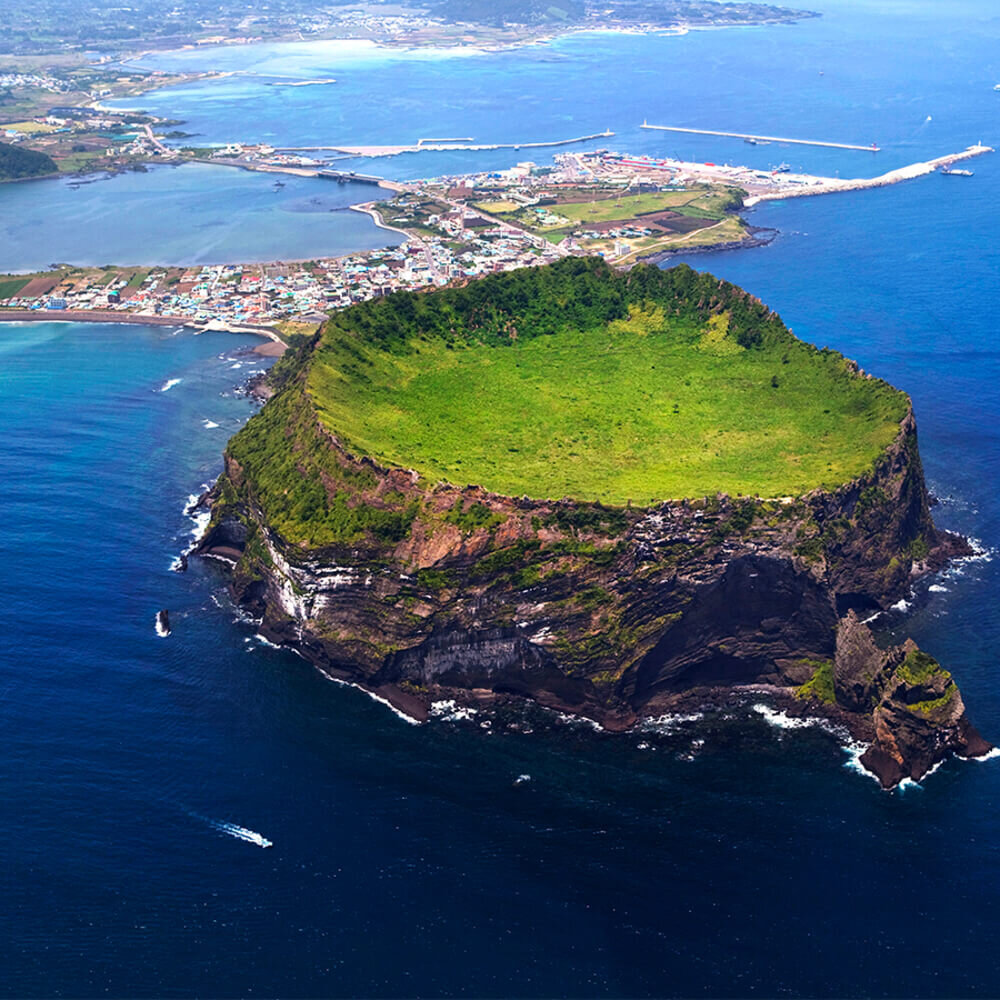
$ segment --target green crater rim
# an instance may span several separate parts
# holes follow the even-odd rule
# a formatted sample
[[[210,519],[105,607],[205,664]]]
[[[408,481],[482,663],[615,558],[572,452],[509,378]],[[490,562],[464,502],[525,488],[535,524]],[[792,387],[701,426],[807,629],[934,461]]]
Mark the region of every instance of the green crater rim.
[[[740,289],[682,265],[665,272],[645,265],[621,275],[595,259],[570,259],[542,268],[529,268],[422,295],[399,294],[333,315],[310,359],[306,386],[322,423],[353,456],[368,456],[381,465],[414,470],[427,481],[479,486],[500,495],[638,505],[725,493],[777,498],[835,488],[867,472],[896,438],[910,405],[906,395],[883,381],[862,375],[841,355],[795,339],[775,314]]]

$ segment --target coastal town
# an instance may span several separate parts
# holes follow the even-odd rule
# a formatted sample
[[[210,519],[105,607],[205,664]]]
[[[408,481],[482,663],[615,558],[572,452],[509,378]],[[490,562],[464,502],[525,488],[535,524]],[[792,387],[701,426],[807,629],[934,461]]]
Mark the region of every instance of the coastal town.
[[[0,317],[34,316],[166,322],[265,331],[276,337],[314,331],[330,311],[399,291],[416,291],[465,282],[488,274],[544,264],[566,255],[599,255],[619,268],[693,249],[755,244],[765,239],[738,215],[742,208],[765,200],[897,183],[991,150],[979,145],[963,152],[858,181],[796,175],[779,163],[769,170],[632,155],[606,150],[556,153],[550,166],[523,160],[508,169],[440,177],[403,183],[367,178],[370,186],[388,197],[351,206],[370,215],[387,234],[387,244],[379,249],[313,260],[181,267],[64,267],[37,274],[0,276]],[[358,176],[325,171],[320,161],[267,147],[232,145],[212,151],[209,158],[226,165],[342,180]],[[133,138],[140,156],[158,141],[146,125]],[[273,184],[277,195],[285,185],[279,178]]]
[[[68,268],[33,276],[0,277],[0,316],[43,311],[49,319],[69,314],[81,319],[90,314],[127,320],[172,319],[187,325],[246,329],[269,328],[281,334],[311,332],[326,318],[326,312],[397,291],[426,289],[499,271],[549,262],[561,255],[556,250],[541,252],[526,239],[519,240],[503,231],[489,230],[461,243],[443,238],[416,240],[394,247],[341,257],[304,262],[206,266],[189,268]]]
[[[0,277],[0,304],[7,313],[96,314],[142,319],[151,317],[195,325],[221,324],[234,328],[308,329],[321,323],[328,311],[398,291],[440,287],[489,274],[547,263],[569,254],[598,254],[621,262],[633,254],[633,242],[652,245],[673,240],[695,246],[697,236],[727,221],[739,237],[744,224],[732,213],[740,204],[738,193],[697,183],[687,187],[673,171],[611,153],[558,154],[554,168],[523,162],[508,170],[389,185],[389,199],[355,205],[384,228],[392,243],[381,249],[310,261],[207,265],[198,267],[62,268],[39,274]],[[640,179],[639,170],[649,166],[648,176]]]

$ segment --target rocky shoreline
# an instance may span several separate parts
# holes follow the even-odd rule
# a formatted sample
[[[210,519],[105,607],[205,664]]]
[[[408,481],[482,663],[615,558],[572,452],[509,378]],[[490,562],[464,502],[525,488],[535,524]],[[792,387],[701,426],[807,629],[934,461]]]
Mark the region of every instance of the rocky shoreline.
[[[674,257],[718,252],[730,250],[749,249],[767,246],[776,239],[779,234],[777,229],[766,227],[748,226],[749,238],[740,240],[723,242],[709,245],[688,247],[678,246],[665,249],[638,259],[635,264],[645,264],[656,265]]]
[[[789,506],[788,522],[777,531],[751,530],[748,537],[720,538],[716,527],[739,511],[737,500],[716,497],[714,517],[698,502],[677,502],[637,513],[618,541],[624,548],[602,566],[580,559],[549,584],[521,589],[499,571],[492,581],[442,582],[443,573],[462,573],[455,560],[473,569],[487,539],[457,535],[444,550],[435,542],[435,559],[421,587],[412,575],[364,552],[301,553],[281,542],[253,505],[224,499],[229,491],[244,492],[240,471],[229,459],[224,484],[205,497],[213,519],[196,552],[231,563],[234,595],[243,608],[260,619],[259,632],[270,642],[293,648],[331,678],[361,687],[414,720],[424,721],[439,700],[480,707],[526,697],[549,709],[590,719],[609,731],[632,731],[646,719],[716,701],[752,684],[776,697],[790,713],[830,718],[873,747],[862,762],[888,787],[922,775],[949,753],[978,757],[992,748],[968,725],[957,687],[944,715],[914,726],[906,711],[908,692],[892,679],[911,649],[875,655],[873,642],[866,646],[873,681],[870,706],[801,694],[823,663],[840,676],[843,657],[837,631],[870,635],[853,610],[885,608],[905,596],[913,580],[973,552],[965,540],[934,528],[915,453],[915,424],[908,414],[898,438],[874,472],[828,495],[817,491]],[[528,525],[561,506],[438,485],[433,492],[440,507],[471,501]],[[602,641],[591,654],[567,653],[560,636],[590,635],[602,612],[579,594],[600,593],[602,605],[615,605],[627,642]],[[840,522],[847,513],[866,522],[831,541],[818,562],[791,551],[804,522]],[[930,540],[920,558],[899,559],[914,536]],[[406,488],[409,475],[397,470],[378,470],[394,489]],[[881,509],[858,510],[860,499],[881,490]],[[496,610],[513,599],[513,622],[503,625]],[[676,561],[677,544],[699,551],[696,559]],[[512,525],[506,543],[518,547],[518,532]],[[426,562],[412,547],[406,561]],[[352,461],[370,470],[378,467],[365,459]],[[668,565],[657,554],[664,551],[675,553]]]

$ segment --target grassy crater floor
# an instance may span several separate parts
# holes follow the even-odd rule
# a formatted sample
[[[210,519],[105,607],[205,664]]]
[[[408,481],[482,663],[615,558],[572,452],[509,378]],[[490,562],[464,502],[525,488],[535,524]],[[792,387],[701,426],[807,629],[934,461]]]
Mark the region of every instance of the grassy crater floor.
[[[353,453],[459,485],[476,484],[503,495],[642,503],[722,493],[781,497],[841,484],[865,472],[896,436],[908,406],[907,396],[884,382],[857,375],[843,356],[797,341],[773,314],[739,290],[686,268],[679,275],[646,267],[625,277],[595,263],[575,261],[475,283],[478,291],[450,290],[344,313],[328,327],[309,368],[308,389],[322,420]],[[563,280],[582,264],[586,270],[579,288]]]

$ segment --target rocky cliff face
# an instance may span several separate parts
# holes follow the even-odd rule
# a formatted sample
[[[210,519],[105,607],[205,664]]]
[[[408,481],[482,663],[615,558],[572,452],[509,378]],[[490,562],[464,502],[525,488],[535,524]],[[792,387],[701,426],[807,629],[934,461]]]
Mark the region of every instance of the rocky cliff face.
[[[913,576],[968,551],[963,541],[936,529],[929,512],[911,414],[902,421],[897,438],[867,474],[835,491],[773,500],[719,496],[640,509],[501,497],[475,487],[430,486],[415,474],[353,458],[314,419],[303,391],[291,386],[298,430],[287,432],[294,450],[305,419],[311,444],[300,450],[300,463],[322,462],[321,481],[355,484],[355,509],[409,511],[377,540],[370,531],[346,544],[288,544],[263,515],[253,483],[232,453],[210,499],[213,517],[199,550],[234,562],[233,587],[239,602],[260,618],[263,635],[294,647],[323,671],[378,691],[415,717],[423,717],[433,699],[480,701],[515,695],[592,718],[611,728],[627,728],[643,715],[665,711],[694,689],[764,682],[792,690],[809,682],[817,661],[836,659],[836,706],[852,714],[874,741],[865,762],[885,784],[921,774],[949,748],[974,754],[978,746],[950,677],[909,682],[902,666],[912,651],[880,653],[851,610],[881,608],[903,596]]]
[[[980,757],[992,749],[966,718],[964,703],[951,674],[909,640],[901,646],[881,650],[877,647],[869,630],[851,611],[839,625],[832,675],[835,702],[871,728],[864,735],[873,742],[860,761],[877,776],[884,787],[891,788],[907,777],[918,780],[951,752],[963,757]]]

